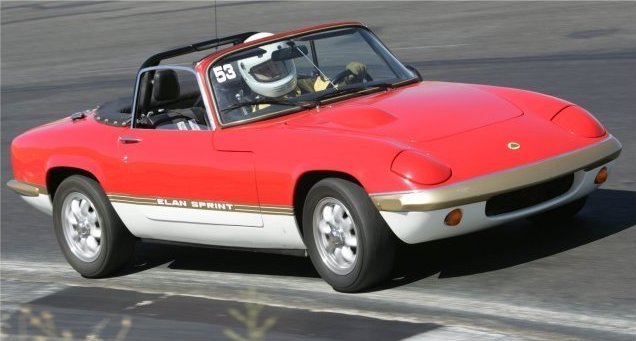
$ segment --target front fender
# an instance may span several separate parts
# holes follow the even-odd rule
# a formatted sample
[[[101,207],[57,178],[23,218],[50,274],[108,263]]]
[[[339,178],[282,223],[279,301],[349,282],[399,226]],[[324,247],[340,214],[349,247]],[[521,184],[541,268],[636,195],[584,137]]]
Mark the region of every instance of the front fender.
[[[337,134],[300,129],[290,129],[281,134],[269,134],[269,146],[257,147],[255,153],[255,164],[259,197],[262,203],[287,205],[292,204],[294,196],[296,184],[303,175],[312,172],[333,172],[347,175],[357,180],[368,193],[380,192],[394,190],[411,190],[414,184],[406,182],[399,176],[391,171],[391,164],[395,157],[405,147],[379,138],[349,134]]]

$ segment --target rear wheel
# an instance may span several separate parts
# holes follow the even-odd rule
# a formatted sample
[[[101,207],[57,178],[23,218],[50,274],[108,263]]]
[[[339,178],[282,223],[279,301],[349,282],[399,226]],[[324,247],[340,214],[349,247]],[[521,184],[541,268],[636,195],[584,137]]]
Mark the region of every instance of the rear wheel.
[[[130,233],[118,217],[103,191],[97,182],[87,177],[75,175],[67,178],[59,186],[55,194],[53,202],[53,210],[54,224],[57,240],[65,257],[71,266],[82,275],[86,277],[103,277],[111,274],[122,268],[131,258],[134,250],[135,238]]]
[[[394,237],[378,211],[373,205],[366,192],[358,185],[342,179],[330,178],[322,180],[313,186],[307,195],[303,211],[303,231],[305,240],[312,262],[322,278],[336,290],[344,292],[353,292],[363,290],[379,283],[388,276],[392,267],[395,253],[395,244]]]
[[[527,218],[534,223],[539,224],[546,224],[561,223],[565,222],[570,219],[578,213],[584,206],[586,202],[588,197],[586,196],[577,200],[567,204],[545,212]]]

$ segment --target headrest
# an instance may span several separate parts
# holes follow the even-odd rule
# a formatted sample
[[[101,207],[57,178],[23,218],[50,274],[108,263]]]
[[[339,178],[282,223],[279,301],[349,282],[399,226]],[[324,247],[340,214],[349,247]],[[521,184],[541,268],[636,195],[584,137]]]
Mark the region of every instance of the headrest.
[[[153,96],[156,101],[165,101],[174,100],[178,98],[180,93],[180,89],[178,80],[176,72],[173,70],[157,70],[155,73],[153,83]]]

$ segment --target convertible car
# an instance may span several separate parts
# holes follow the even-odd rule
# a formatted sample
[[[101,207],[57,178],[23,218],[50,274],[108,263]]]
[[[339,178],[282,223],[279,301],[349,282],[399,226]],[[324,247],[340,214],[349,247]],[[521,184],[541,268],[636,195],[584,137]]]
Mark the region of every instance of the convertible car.
[[[349,22],[322,25],[277,34],[250,32],[198,43],[158,53],[145,61],[138,72],[132,98],[116,100],[25,132],[12,141],[11,153],[14,178],[7,185],[34,207],[52,215],[57,239],[68,262],[84,277],[101,277],[115,273],[128,262],[139,239],[308,255],[323,279],[338,291],[351,292],[372,288],[390,276],[397,247],[465,234],[520,218],[554,223],[578,213],[590,193],[604,183],[622,145],[585,109],[560,99],[528,91],[493,86],[424,81],[417,70],[400,62],[365,25]],[[163,61],[212,48],[214,52],[188,66],[167,64]]]

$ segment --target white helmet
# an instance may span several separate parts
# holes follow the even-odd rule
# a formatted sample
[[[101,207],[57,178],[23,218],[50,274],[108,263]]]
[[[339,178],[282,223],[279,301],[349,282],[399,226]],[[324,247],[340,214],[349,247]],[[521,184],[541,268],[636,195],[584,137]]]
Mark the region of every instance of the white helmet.
[[[243,59],[238,61],[238,65],[239,71],[247,84],[254,92],[260,95],[268,97],[279,97],[287,94],[296,88],[297,80],[296,67],[292,60],[276,61],[272,60],[272,53],[277,50],[289,47],[285,42],[278,42],[258,47],[266,52],[264,54]],[[262,32],[248,37],[244,42],[248,42],[271,36],[274,34]]]

